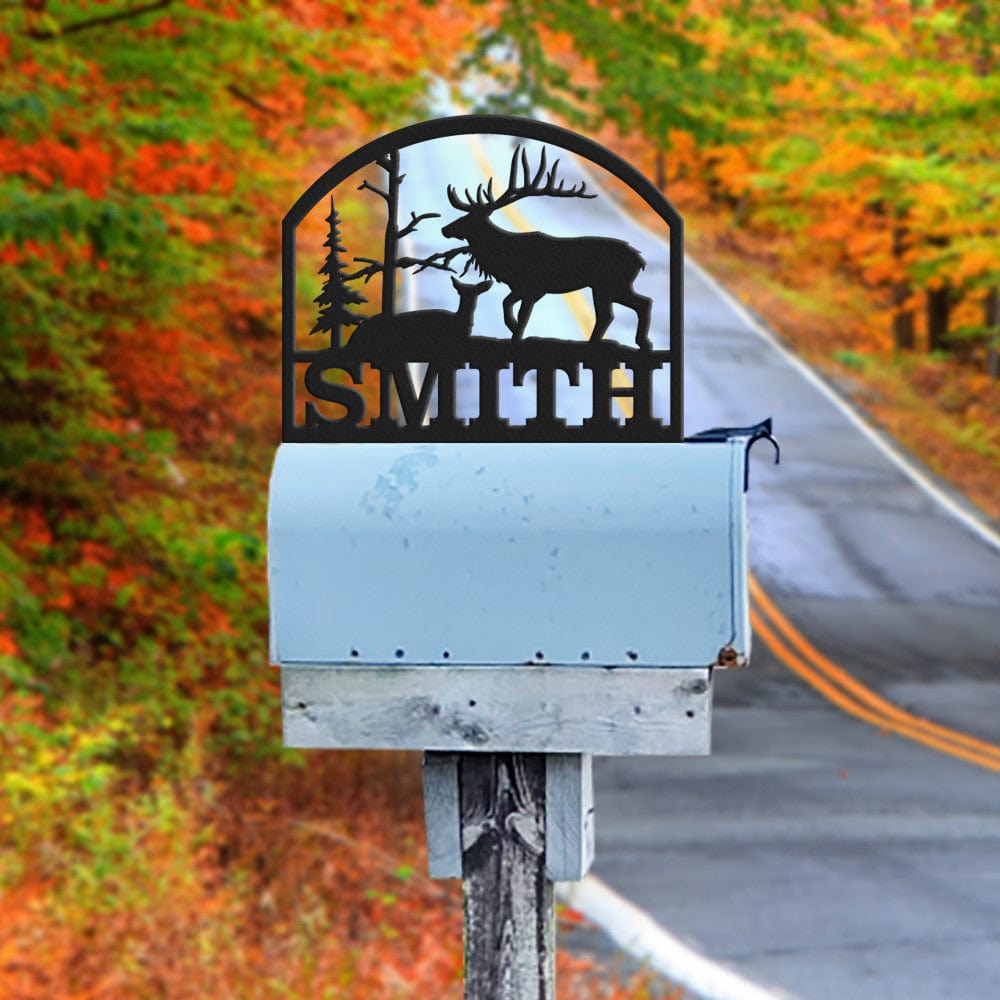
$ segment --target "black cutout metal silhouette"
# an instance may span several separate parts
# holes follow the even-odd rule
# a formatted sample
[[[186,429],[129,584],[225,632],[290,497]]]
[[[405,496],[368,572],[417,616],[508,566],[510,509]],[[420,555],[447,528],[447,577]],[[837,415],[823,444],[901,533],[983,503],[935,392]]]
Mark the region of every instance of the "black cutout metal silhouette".
[[[443,236],[466,240],[470,256],[481,272],[508,285],[511,290],[503,302],[504,320],[516,340],[523,336],[534,305],[544,294],[569,292],[587,288],[592,289],[596,318],[590,340],[600,340],[612,322],[614,301],[632,308],[638,317],[637,346],[651,350],[648,333],[652,300],[633,291],[632,284],[646,263],[637,250],[623,241],[604,237],[555,237],[541,232],[511,233],[490,222],[490,214],[529,196],[594,199],[598,195],[586,192],[586,181],[567,189],[564,181],[557,181],[558,159],[547,172],[547,160],[544,148],[537,170],[532,174],[526,152],[518,146],[511,159],[508,185],[504,192],[494,197],[491,181],[478,187],[474,199],[467,190],[465,200],[460,199],[454,186],[448,186],[449,203],[465,214],[442,229]],[[516,320],[513,304],[519,303]],[[519,168],[523,178],[518,185]]]
[[[780,447],[773,435],[772,417],[768,417],[754,425],[739,427],[718,427],[707,429],[685,438],[688,443],[719,442],[740,439],[746,440],[744,470],[744,492],[748,492],[749,482],[749,454],[754,444],[760,440],[767,440],[773,447],[775,454],[775,465],[780,464]]]
[[[339,255],[346,252],[339,233],[340,219],[331,195],[330,202],[330,213],[326,220],[329,225],[329,235],[324,245],[330,248],[326,262],[319,273],[327,275],[323,290],[314,301],[320,305],[317,321],[309,334],[330,333],[331,346],[342,347],[342,330],[345,325],[352,326],[362,322],[363,316],[350,312],[347,306],[364,304],[368,301],[363,295],[348,286],[346,282],[359,275],[348,275]]]
[[[463,116],[410,126],[369,143],[329,170],[296,202],[283,224],[283,439],[289,441],[541,441],[563,440],[682,441],[682,224],[678,214],[648,180],[608,150],[573,132],[535,121],[494,116]],[[668,322],[650,337],[655,303],[633,286],[647,263],[640,251],[623,240],[587,233],[572,235],[509,231],[490,216],[526,198],[571,201],[598,198],[585,181],[570,183],[559,177],[560,159],[549,162],[549,146],[560,147],[606,170],[637,192],[665,222],[670,234]],[[546,143],[535,160],[520,142],[511,156],[506,187],[500,194],[493,176],[463,190],[442,180],[440,195],[461,213],[440,229],[443,239],[465,241],[459,246],[443,245],[422,257],[400,254],[420,225],[443,213],[411,210],[409,221],[401,224],[401,151],[433,140],[467,134],[501,134]],[[296,343],[296,230],[308,212],[329,194],[327,261],[317,270],[325,277],[312,334],[328,334],[328,345],[313,349]],[[381,257],[356,255],[353,273],[340,257],[347,254],[333,192],[360,169],[381,169],[382,182],[366,177],[354,189],[385,202],[386,224]],[[535,306],[543,297],[590,289],[596,317],[587,341],[544,336],[544,323],[528,325]],[[451,279],[457,297],[452,308],[401,310],[397,303],[397,274],[436,270],[455,273],[458,258],[466,257],[462,277],[474,270],[484,281]],[[589,374],[591,413],[575,424],[559,415],[564,384],[579,388],[584,370]],[[534,385],[535,414],[516,424],[502,408],[504,379],[516,386]],[[455,405],[460,372],[476,373],[475,415],[463,418]],[[367,301],[353,283],[367,283],[381,276],[381,312],[366,318],[350,308]],[[635,314],[634,334],[625,315],[610,332],[616,303]],[[500,309],[494,295],[480,300],[495,283],[508,288]],[[617,400],[628,415],[622,421],[611,409]]]

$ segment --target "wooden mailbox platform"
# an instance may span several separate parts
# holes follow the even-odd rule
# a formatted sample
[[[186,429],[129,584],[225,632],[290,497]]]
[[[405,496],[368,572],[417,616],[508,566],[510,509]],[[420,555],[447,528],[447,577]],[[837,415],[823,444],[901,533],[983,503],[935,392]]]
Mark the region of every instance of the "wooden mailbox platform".
[[[375,668],[334,665],[283,666],[282,673],[282,707],[286,745],[295,747],[397,749],[486,752],[589,753],[601,755],[665,754],[698,755],[710,752],[711,708],[711,671],[705,667],[679,669],[578,667],[541,665],[400,667],[386,663]]]

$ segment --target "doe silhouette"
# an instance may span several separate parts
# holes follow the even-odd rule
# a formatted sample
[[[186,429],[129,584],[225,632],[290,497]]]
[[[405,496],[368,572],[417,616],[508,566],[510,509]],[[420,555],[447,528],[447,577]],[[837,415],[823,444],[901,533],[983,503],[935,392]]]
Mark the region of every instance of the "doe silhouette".
[[[351,337],[348,348],[360,356],[368,357],[388,350],[394,353],[404,353],[410,348],[422,349],[467,339],[471,334],[474,313],[478,297],[492,286],[493,281],[485,280],[475,284],[463,283],[452,277],[451,281],[459,296],[459,305],[455,312],[439,309],[418,310],[396,314],[378,314],[363,321]]]

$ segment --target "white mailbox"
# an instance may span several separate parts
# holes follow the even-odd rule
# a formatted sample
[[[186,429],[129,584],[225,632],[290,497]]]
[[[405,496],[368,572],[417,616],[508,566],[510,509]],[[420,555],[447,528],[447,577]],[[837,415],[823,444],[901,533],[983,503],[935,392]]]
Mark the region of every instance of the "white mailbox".
[[[269,514],[269,559],[272,661],[282,668],[286,741],[289,745],[596,753],[708,753],[712,669],[745,663],[749,650],[744,478],[745,440],[680,444],[282,444],[272,473]]]

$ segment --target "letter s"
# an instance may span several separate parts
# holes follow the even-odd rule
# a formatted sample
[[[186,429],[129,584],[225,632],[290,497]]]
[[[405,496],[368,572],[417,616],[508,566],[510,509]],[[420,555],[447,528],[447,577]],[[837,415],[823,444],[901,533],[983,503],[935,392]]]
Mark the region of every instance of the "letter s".
[[[363,395],[346,385],[330,381],[325,377],[327,372],[341,372],[350,377],[354,385],[361,385],[360,362],[343,362],[333,365],[323,361],[316,361],[306,369],[304,380],[306,390],[317,399],[338,404],[345,407],[346,413],[343,417],[328,417],[319,413],[314,404],[306,403],[309,422],[314,420],[338,423],[347,420],[352,426],[356,426],[363,420],[366,410],[365,401]]]

